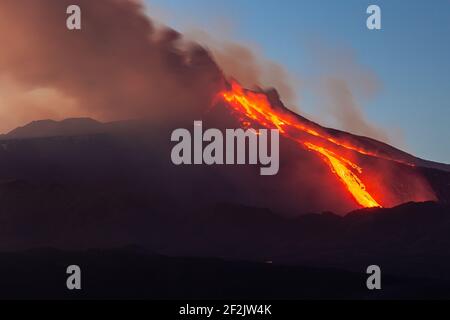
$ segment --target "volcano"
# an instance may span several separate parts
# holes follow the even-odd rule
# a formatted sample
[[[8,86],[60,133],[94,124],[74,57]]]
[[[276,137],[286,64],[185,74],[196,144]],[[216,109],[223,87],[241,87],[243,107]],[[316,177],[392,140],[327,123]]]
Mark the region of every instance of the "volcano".
[[[174,174],[180,178],[176,185],[190,185],[191,192],[199,197],[208,191],[212,202],[235,202],[251,206],[264,207],[293,216],[311,212],[332,211],[341,214],[360,208],[381,207],[392,207],[409,202],[435,201],[448,203],[450,193],[446,180],[450,171],[450,165],[420,159],[387,144],[373,139],[321,126],[285,108],[275,89],[254,91],[245,89],[232,79],[216,96],[211,107],[204,114],[204,123],[211,127],[226,128],[261,128],[278,129],[282,138],[280,159],[281,163],[280,174],[274,177],[261,178],[254,174],[254,168],[245,165],[228,168],[217,166],[205,166],[188,169],[175,167],[163,162],[170,154],[170,132],[175,125],[157,126],[144,120],[103,123],[87,118],[68,119],[59,122],[50,120],[35,121],[1,136],[0,160],[3,169],[2,176],[8,179],[29,179],[23,172],[28,172],[44,181],[54,177],[52,163],[63,170],[62,176],[72,177],[71,171],[77,172],[79,156],[87,159],[94,157],[93,161],[85,164],[86,172],[92,172],[96,176],[95,164],[107,160],[111,152],[122,160],[115,165],[147,173],[145,183],[151,185],[150,190],[159,188],[150,181],[164,181],[168,197],[185,198],[171,180]],[[105,167],[104,179],[114,179],[118,174],[113,164],[108,163]],[[101,144],[95,152],[90,151],[87,141]],[[75,146],[89,149],[82,154],[73,154]],[[48,176],[39,176],[43,165],[48,171]],[[141,162],[136,168],[136,159],[148,159],[148,164]],[[192,197],[187,201],[194,204],[198,198]],[[38,158],[31,156],[29,152],[37,152]],[[123,179],[131,180],[135,173]],[[74,158],[67,159],[67,154],[72,154]],[[62,151],[51,150],[56,147]],[[439,180],[436,176],[445,177]],[[218,187],[209,188],[213,184]]]
[[[233,298],[366,297],[366,267],[375,263],[383,269],[383,294],[422,296],[429,292],[441,297],[450,295],[450,165],[423,160],[386,143],[320,125],[287,108],[275,89],[260,87],[268,81],[287,94],[283,70],[247,48],[233,45],[230,53],[217,45],[206,46],[191,41],[175,30],[153,21],[143,1],[126,0],[76,1],[82,10],[82,30],[67,30],[63,19],[72,0],[0,1],[0,36],[6,44],[0,51],[0,71],[2,128],[17,128],[0,136],[0,275],[0,297],[90,297],[185,298],[200,297]],[[276,131],[276,150],[278,155],[274,175],[260,175],[261,167],[246,161],[225,165],[199,161],[190,165],[175,165],[171,158],[171,135],[176,129],[192,128],[200,120],[202,130],[252,129],[256,132]],[[81,264],[84,281],[81,294],[65,290],[66,265]],[[347,76],[336,74],[329,97],[336,103],[335,85],[353,95]],[[353,63],[339,67],[365,80],[366,70],[360,74]],[[209,142],[200,138],[197,147],[202,151]],[[51,117],[80,116],[55,122]],[[326,64],[317,69],[319,75],[330,67]],[[272,139],[261,144],[272,148]],[[347,99],[335,104],[345,108]]]
[[[280,132],[280,170],[276,176],[260,176],[258,168],[250,165],[232,166],[176,166],[170,162],[170,132],[182,123],[158,126],[146,120],[135,120],[104,123],[84,118],[55,121],[35,121],[0,137],[0,215],[1,219],[0,252],[49,247],[63,250],[104,249],[133,244],[155,253],[171,256],[219,257],[230,261],[243,260],[300,266],[339,268],[358,273],[375,260],[389,274],[411,277],[449,279],[445,271],[450,267],[448,239],[450,212],[450,166],[420,159],[379,141],[324,127],[288,110],[273,90],[250,91],[235,84],[224,88],[204,115],[203,123],[216,128],[245,127],[278,128]]]

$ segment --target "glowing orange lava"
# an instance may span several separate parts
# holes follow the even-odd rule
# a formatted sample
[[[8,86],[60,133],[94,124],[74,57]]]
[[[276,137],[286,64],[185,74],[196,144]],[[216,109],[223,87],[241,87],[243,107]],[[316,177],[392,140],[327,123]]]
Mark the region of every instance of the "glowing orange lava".
[[[232,82],[231,89],[220,93],[220,95],[238,114],[245,117],[240,119],[245,126],[249,125],[248,120],[251,119],[268,128],[277,128],[281,134],[288,138],[297,142],[309,150],[314,151],[321,155],[322,159],[327,162],[331,170],[345,186],[350,193],[359,205],[365,207],[382,207],[366,189],[364,184],[357,174],[362,174],[362,168],[355,164],[350,160],[339,155],[323,146],[320,146],[310,141],[306,141],[298,137],[298,132],[305,133],[325,140],[341,147],[355,151],[365,155],[375,155],[346,143],[340,142],[325,133],[311,127],[306,124],[301,123],[299,119],[288,113],[272,107],[265,94],[252,92],[245,90],[236,82]]]

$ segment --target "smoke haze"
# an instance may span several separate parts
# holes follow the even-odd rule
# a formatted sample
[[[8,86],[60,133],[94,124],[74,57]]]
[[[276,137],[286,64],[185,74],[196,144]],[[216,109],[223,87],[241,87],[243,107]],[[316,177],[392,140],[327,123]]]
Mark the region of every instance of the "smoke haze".
[[[0,38],[4,44],[0,53],[0,73],[3,87],[13,87],[12,93],[4,94],[3,89],[0,104],[2,119],[0,131],[6,131],[24,122],[44,118],[59,118],[71,115],[82,115],[104,120],[111,120],[147,116],[158,120],[171,115],[176,106],[178,116],[182,117],[185,111],[194,116],[200,113],[221,84],[222,79],[220,71],[206,50],[194,44],[185,44],[180,50],[181,36],[173,30],[156,28],[144,12],[144,8],[135,0],[76,1],[62,0],[23,1],[5,0],[0,2]],[[82,31],[69,31],[66,27],[66,8],[71,4],[78,4],[82,9]]]
[[[160,122],[172,118],[175,109],[179,120],[186,116],[192,120],[200,118],[223,83],[222,69],[225,76],[235,78],[246,87],[273,87],[277,89],[284,103],[292,109],[299,111],[297,91],[305,89],[298,84],[311,79],[296,79],[281,65],[264,57],[260,50],[253,46],[219,37],[213,37],[202,31],[195,30],[188,33],[188,38],[196,42],[188,41],[175,31],[154,23],[147,15],[141,2],[133,0],[75,1],[63,0],[59,1],[3,0],[0,4],[0,38],[5,44],[0,52],[0,115],[2,119],[0,132],[5,132],[30,121],[49,118],[58,120],[69,117],[90,117],[105,121],[142,117],[148,117]],[[385,132],[368,121],[359,102],[361,95],[366,102],[379,91],[380,84],[376,76],[356,63],[354,55],[344,50],[336,51],[322,45],[317,45],[313,47],[314,63],[323,73],[315,87],[319,100],[318,110],[324,117],[314,117],[316,121],[325,122],[327,117],[331,118],[331,125],[337,128],[388,142],[390,138]],[[78,4],[82,9],[82,31],[69,31],[66,27],[66,7],[71,4]]]

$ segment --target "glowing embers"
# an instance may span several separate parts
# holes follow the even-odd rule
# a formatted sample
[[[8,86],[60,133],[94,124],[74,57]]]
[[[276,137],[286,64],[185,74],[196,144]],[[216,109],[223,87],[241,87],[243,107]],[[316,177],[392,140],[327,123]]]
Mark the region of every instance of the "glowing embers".
[[[323,160],[327,162],[333,174],[342,182],[358,204],[364,207],[377,207],[381,206],[366,189],[364,184],[358,174],[362,174],[362,169],[351,161],[346,158],[327,149],[325,145],[321,146],[316,142],[306,141],[305,138],[300,138],[301,133],[313,136],[316,140],[320,139],[351,150],[364,154],[371,154],[365,151],[361,151],[356,147],[337,141],[326,134],[301,122],[296,118],[288,113],[274,108],[270,103],[266,95],[245,90],[237,83],[233,82],[230,90],[224,91],[220,95],[239,116],[245,116],[246,120],[241,119],[242,123],[252,120],[267,128],[276,128],[286,137],[297,142],[309,150],[313,150],[319,154]]]

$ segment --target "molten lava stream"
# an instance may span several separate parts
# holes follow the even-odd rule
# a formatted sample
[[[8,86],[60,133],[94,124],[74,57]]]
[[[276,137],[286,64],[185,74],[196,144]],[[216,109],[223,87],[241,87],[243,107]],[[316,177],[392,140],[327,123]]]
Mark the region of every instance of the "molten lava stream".
[[[334,153],[322,147],[320,147],[308,142],[304,142],[305,146],[310,149],[318,152],[322,155],[328,160],[333,173],[335,173],[345,185],[349,191],[360,205],[364,207],[381,207],[378,203],[367,191],[365,186],[355,173],[351,172],[353,171],[346,166],[349,165],[354,168],[355,164],[344,158],[339,159]],[[360,169],[360,173],[363,171]]]
[[[225,91],[220,94],[223,99],[232,107],[234,111],[244,116],[249,119],[257,122],[264,127],[278,129],[282,135],[297,142],[309,150],[317,152],[323,160],[327,162],[332,173],[341,181],[358,204],[363,207],[382,207],[370,194],[357,174],[362,174],[362,170],[358,165],[328,149],[323,146],[319,146],[309,141],[303,141],[289,132],[304,132],[317,138],[321,138],[340,146],[363,154],[370,155],[370,153],[363,151],[359,151],[358,148],[340,142],[313,129],[306,126],[293,117],[283,112],[278,111],[273,108],[265,95],[244,90],[238,83],[233,82],[229,91]]]

